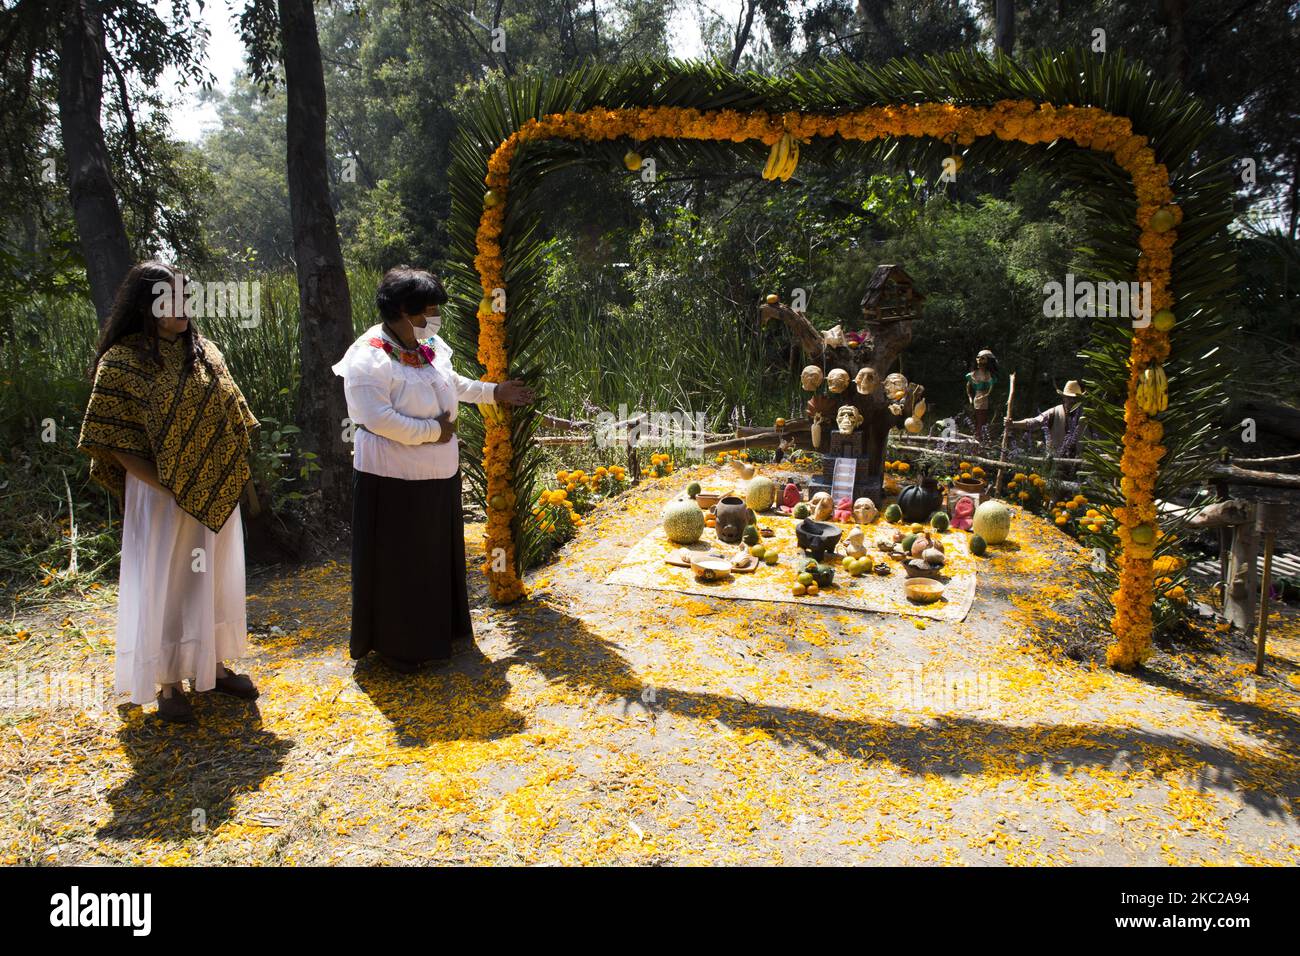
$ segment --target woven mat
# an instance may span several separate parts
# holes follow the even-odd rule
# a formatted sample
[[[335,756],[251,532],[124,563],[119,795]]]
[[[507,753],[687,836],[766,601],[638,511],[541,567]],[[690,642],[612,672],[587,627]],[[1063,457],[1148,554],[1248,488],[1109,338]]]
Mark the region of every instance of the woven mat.
[[[875,540],[896,528],[881,520],[863,528],[870,559],[889,563],[889,577],[869,573],[855,579],[842,570],[839,557],[826,561],[837,566],[834,582],[814,596],[794,596],[790,591],[808,556],[796,546],[793,518],[771,512],[758,517],[759,527],[773,530],[773,536],[760,541],[766,547],[776,547],[781,557],[775,566],[761,565],[752,573],[732,575],[728,580],[716,583],[699,583],[690,569],[665,564],[665,558],[680,547],[671,543],[658,525],[642,538],[603,583],[741,600],[805,603],[856,610],[914,616],[947,621],[962,621],[969,612],[976,590],[976,558],[970,555],[965,532],[951,530],[942,535],[946,559],[942,580],[946,585],[943,596],[934,604],[922,605],[909,601],[904,592],[905,574],[901,563],[886,558],[875,548]],[[713,550],[733,554],[738,547],[718,543],[713,529],[706,528],[703,539],[690,549],[702,552]],[[852,524],[840,524],[847,536]]]

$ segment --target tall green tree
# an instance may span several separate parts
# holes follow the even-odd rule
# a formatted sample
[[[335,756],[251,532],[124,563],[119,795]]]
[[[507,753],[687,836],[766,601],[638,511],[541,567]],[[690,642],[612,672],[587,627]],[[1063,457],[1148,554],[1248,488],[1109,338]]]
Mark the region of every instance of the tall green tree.
[[[169,17],[160,13],[154,4],[133,0],[20,0],[0,11],[0,62],[19,82],[5,88],[0,100],[5,113],[29,114],[44,108],[32,99],[48,93],[45,76],[57,77],[56,108],[70,204],[92,299],[101,321],[106,317],[118,285],[135,257],[114,176],[113,161],[105,131],[105,79],[109,81],[124,128],[126,144],[140,165],[141,145],[130,87],[133,82],[149,88],[169,67],[185,79],[202,81],[208,78],[202,67],[206,28],[190,19],[187,3],[173,0]],[[31,124],[26,129],[36,132],[41,124]],[[23,144],[35,150],[36,141]]]

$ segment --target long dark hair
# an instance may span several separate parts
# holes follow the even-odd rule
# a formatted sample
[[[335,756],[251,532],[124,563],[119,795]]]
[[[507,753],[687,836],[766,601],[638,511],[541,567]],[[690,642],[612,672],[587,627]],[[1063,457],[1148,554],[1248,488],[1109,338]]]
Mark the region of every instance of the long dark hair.
[[[188,276],[170,264],[157,260],[146,260],[132,267],[119,287],[111,310],[100,336],[91,372],[93,376],[103,355],[113,346],[129,336],[138,333],[142,336],[136,347],[142,358],[149,358],[162,367],[157,320],[152,309],[159,294],[155,290],[157,283],[167,283],[182,295]],[[182,337],[184,343],[185,369],[190,372],[196,359],[206,361],[202,335],[196,330],[192,316]]]

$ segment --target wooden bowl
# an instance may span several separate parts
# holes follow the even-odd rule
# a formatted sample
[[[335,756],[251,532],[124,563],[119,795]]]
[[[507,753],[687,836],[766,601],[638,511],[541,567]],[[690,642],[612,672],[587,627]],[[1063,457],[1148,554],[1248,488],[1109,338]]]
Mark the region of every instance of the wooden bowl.
[[[927,578],[912,578],[904,582],[905,592],[908,599],[918,603],[926,604],[934,602],[942,596],[945,586],[941,582]]]
[[[696,579],[702,582],[712,582],[725,580],[731,575],[732,567],[729,561],[711,558],[700,558],[692,561],[692,568]]]

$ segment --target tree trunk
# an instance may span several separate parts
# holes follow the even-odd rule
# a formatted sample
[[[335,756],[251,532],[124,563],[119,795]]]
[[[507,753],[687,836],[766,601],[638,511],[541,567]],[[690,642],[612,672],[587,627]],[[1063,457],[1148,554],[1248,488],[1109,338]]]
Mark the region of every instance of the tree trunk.
[[[314,453],[321,470],[318,479],[326,508],[345,515],[350,505],[350,447],[343,439],[347,411],[341,381],[330,370],[353,341],[350,294],[328,184],[326,142],[326,99],[320,50],[312,0],[278,0],[282,54],[286,85],[287,172],[300,307],[300,370],[297,419],[305,450]]]
[[[1008,57],[1013,56],[1015,39],[1015,10],[1013,0],[995,0],[995,44],[998,50]]]
[[[103,87],[104,47],[103,21],[97,0],[68,0],[59,56],[59,88],[58,105],[63,146],[68,167],[70,200],[86,268],[91,295],[101,327],[106,321],[119,285],[132,265],[132,255],[123,218],[118,204],[101,119]]]

